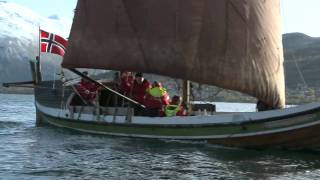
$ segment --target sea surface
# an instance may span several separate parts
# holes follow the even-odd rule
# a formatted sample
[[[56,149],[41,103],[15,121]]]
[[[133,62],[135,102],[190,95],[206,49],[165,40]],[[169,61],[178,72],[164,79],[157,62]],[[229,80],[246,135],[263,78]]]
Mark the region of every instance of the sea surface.
[[[215,146],[200,142],[152,140],[113,137],[88,134],[54,127],[35,127],[35,118],[34,97],[30,95],[8,95],[0,94],[0,179],[11,179],[18,180],[29,179],[33,180],[40,179],[100,179],[139,179],[202,179],[295,179],[320,179],[320,152],[272,150],[248,150]],[[252,109],[255,105],[245,105],[233,104],[234,108],[240,110],[247,108]],[[225,103],[220,103],[222,109],[225,108],[230,110],[230,107],[224,107]]]

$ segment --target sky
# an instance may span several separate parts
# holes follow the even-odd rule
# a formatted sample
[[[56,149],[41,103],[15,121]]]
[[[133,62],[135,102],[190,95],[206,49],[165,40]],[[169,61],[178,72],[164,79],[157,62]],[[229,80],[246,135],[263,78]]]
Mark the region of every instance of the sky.
[[[301,32],[314,37],[320,37],[320,0],[281,0],[281,10],[283,25],[283,33],[296,32]],[[8,2],[14,2],[29,8],[38,13],[42,15],[47,17],[53,15],[57,15],[71,20],[73,17],[73,11],[75,8],[77,0],[5,0]]]
[[[294,32],[301,32],[314,37],[320,37],[320,0],[281,0],[281,9],[283,26],[283,30],[285,33]]]
[[[57,15],[60,17],[66,18],[71,20],[73,17],[73,12],[76,6],[77,0],[0,0],[1,1],[13,2],[17,4],[19,4],[32,10],[43,16],[48,17],[52,15]]]

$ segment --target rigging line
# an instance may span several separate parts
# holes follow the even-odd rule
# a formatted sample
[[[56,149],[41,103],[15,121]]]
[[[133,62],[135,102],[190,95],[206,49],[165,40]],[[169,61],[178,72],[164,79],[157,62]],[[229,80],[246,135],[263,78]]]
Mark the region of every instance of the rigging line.
[[[225,13],[225,29],[224,44],[224,48],[223,46],[224,50],[223,49],[224,53],[224,57],[226,60],[226,58],[228,54],[229,48],[228,50],[229,42],[229,32],[228,34],[229,28],[229,2],[230,4],[229,0],[226,0],[225,3],[226,10]]]
[[[205,22],[204,21],[207,11],[208,4],[206,3],[209,3],[205,0],[203,0],[202,3],[202,10],[201,21],[201,25],[199,30],[199,34],[197,38],[196,50],[195,55],[193,60],[192,58],[191,64],[195,64],[199,58],[200,51],[201,45],[200,46],[202,38],[203,37],[204,29]],[[195,71],[192,69],[191,68],[191,72]],[[195,69],[196,67],[197,66],[193,66],[194,68]],[[199,62],[198,64],[200,64]]]
[[[125,0],[122,0],[122,3],[125,9],[125,11],[127,15],[131,26],[134,32],[138,46],[138,47],[140,50],[141,51],[144,63],[146,65],[147,69],[150,69],[150,66],[147,60],[146,55],[143,49],[143,46],[140,40],[138,35],[138,31],[136,27],[135,25],[134,27],[133,20],[132,16],[130,16],[128,8],[125,2]]]
[[[280,6],[281,10],[282,19],[284,30],[283,32],[287,32],[288,27],[286,19],[288,18],[285,15],[284,0],[280,2]],[[292,53],[292,60],[293,60],[299,75],[304,85],[304,86],[309,87],[305,80],[305,79],[299,66],[297,62],[297,59],[294,53]]]
[[[294,63],[297,69],[299,75],[304,85],[304,86],[308,87],[308,84],[306,82],[301,70],[298,64],[294,55],[295,54],[292,55]]]

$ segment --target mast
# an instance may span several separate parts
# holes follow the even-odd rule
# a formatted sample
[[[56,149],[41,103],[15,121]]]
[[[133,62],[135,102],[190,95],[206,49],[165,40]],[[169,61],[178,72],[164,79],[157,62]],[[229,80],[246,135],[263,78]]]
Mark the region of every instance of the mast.
[[[190,81],[188,80],[183,80],[183,101],[186,105],[190,104]]]
[[[38,35],[39,40],[39,44],[38,55],[36,58],[36,84],[40,83],[42,81],[41,68],[40,60],[41,48],[41,34],[40,25],[38,30],[39,34],[39,37]]]

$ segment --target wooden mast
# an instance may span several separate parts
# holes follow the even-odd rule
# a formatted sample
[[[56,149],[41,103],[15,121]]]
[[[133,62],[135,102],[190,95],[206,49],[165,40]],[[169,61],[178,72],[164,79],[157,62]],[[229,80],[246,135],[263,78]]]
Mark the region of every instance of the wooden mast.
[[[40,56],[41,54],[41,30],[39,25],[39,38],[38,36],[39,42],[39,47],[38,51],[39,49],[38,53],[39,53],[37,57],[36,58],[36,84],[38,84],[42,81],[41,68]]]
[[[190,103],[190,81],[188,80],[183,80],[183,103],[188,106]]]
[[[41,69],[40,54],[41,56],[41,31],[40,26],[39,24],[38,34],[39,32],[38,39],[38,56],[36,56],[35,69],[35,83],[36,85],[41,83],[42,80]],[[37,107],[36,110],[36,122],[35,124],[37,128],[43,124],[42,121],[41,113],[39,111]],[[35,90],[35,95],[36,93],[36,88]],[[30,63],[31,67],[32,66],[31,64],[33,63]],[[36,99],[36,96],[35,97]]]

